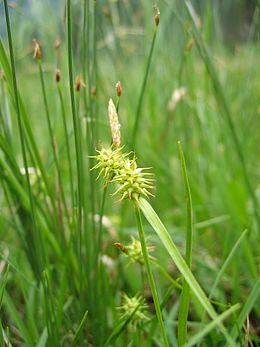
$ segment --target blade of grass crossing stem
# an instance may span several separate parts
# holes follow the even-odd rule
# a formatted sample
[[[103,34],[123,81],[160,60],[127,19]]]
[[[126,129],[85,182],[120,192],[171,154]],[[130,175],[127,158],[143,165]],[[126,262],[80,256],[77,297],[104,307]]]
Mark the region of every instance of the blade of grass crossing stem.
[[[5,289],[5,288],[7,281],[9,270],[9,264],[8,264],[3,278],[3,282],[0,289],[0,309],[1,309],[3,297]]]
[[[191,192],[188,177],[184,155],[181,144],[182,143],[178,142],[178,147],[181,164],[183,178],[185,187],[187,204],[186,239],[186,248],[185,259],[188,267],[191,268],[192,260],[192,247],[193,227],[192,220],[193,216],[192,201]],[[190,294],[190,288],[187,282],[183,279],[183,286],[180,301],[180,305],[178,319],[178,346],[182,346],[186,343],[187,337],[187,324],[189,308]]]
[[[4,336],[4,332],[1,321],[0,322],[0,345],[1,347],[5,347]]]
[[[246,235],[248,231],[247,229],[243,231],[239,238],[236,242],[222,266],[216,277],[216,278],[211,288],[210,294],[209,295],[209,299],[211,299],[214,295],[215,290],[226,269],[231,261],[238,247]]]
[[[220,82],[218,76],[207,49],[196,26],[196,22],[194,18],[195,11],[190,1],[185,1],[185,4],[193,24],[193,35],[200,54],[204,62],[210,77],[211,77],[212,83],[215,93],[215,97],[220,107],[220,109],[225,120],[227,122],[237,155],[240,162],[243,174],[246,187],[253,203],[255,216],[258,227],[260,230],[260,218],[258,202],[250,180],[247,168],[245,159],[240,141],[234,124],[232,119],[230,110]]]
[[[198,344],[202,339],[207,334],[214,329],[217,328],[218,325],[229,316],[240,308],[240,304],[237,304],[231,307],[221,314],[215,319],[213,321],[206,325],[206,327],[200,331],[200,332],[193,336],[185,346],[187,347],[191,347]]]
[[[3,300],[3,302],[7,311],[15,325],[18,330],[20,335],[24,341],[26,346],[30,347],[34,347],[35,346],[31,333],[23,319],[20,316],[20,311],[17,310],[13,302],[13,301],[7,292],[5,292]]]
[[[35,249],[31,251],[34,252],[34,258],[37,270],[35,274],[39,282],[41,275],[45,256],[44,255],[44,247],[42,241],[42,239],[36,224],[35,205],[30,182],[28,168],[26,149],[25,140],[25,135],[23,129],[21,114],[20,109],[19,99],[16,75],[13,46],[11,28],[7,0],[4,0],[4,4],[6,24],[8,39],[10,56],[12,76],[12,80],[15,102],[18,124],[20,141],[22,153],[23,162],[25,170],[26,176],[26,180],[29,198],[33,231],[31,234],[31,237],[34,242]]]
[[[135,314],[138,309],[139,309],[140,305],[138,305],[133,311],[131,315],[124,321],[116,326],[112,332],[107,339],[103,346],[104,347],[108,347],[113,341],[113,344],[116,340],[126,328],[131,321]]]
[[[149,73],[151,64],[152,57],[154,49],[156,39],[158,30],[158,24],[157,26],[155,22],[153,37],[149,54],[147,62],[146,67],[145,73],[142,85],[140,94],[138,100],[137,108],[136,113],[132,137],[132,141],[131,145],[133,149],[134,149],[136,138],[137,133],[140,122],[141,110],[145,91]]]
[[[140,209],[138,203],[135,203],[134,208],[135,208],[136,220],[138,228],[139,236],[141,244],[142,251],[144,262],[146,267],[147,275],[155,307],[157,317],[165,347],[168,347],[169,345],[165,329],[163,320],[160,306],[158,296],[154,279],[149,259],[149,257],[145,240],[144,232],[142,224]]]
[[[46,327],[45,327],[41,335],[36,347],[46,347],[46,345],[48,337],[48,332]]]
[[[256,301],[259,300],[260,294],[260,278],[259,278],[252,289],[240,313],[236,321],[236,323],[231,332],[232,339],[236,339],[248,315],[251,311]]]
[[[144,215],[149,223],[157,234],[172,259],[182,275],[201,304],[208,313],[211,318],[213,319],[217,318],[217,314],[214,309],[209,300],[197,281],[174,243],[165,227],[152,207],[146,199],[140,198],[137,202]],[[232,347],[236,345],[229,335],[226,330],[222,323],[219,323],[219,327],[225,337]]]
[[[88,312],[87,310],[84,314],[82,319],[79,325],[72,341],[70,345],[70,347],[75,347],[79,338],[80,338],[80,335],[85,325],[87,319],[88,313]]]

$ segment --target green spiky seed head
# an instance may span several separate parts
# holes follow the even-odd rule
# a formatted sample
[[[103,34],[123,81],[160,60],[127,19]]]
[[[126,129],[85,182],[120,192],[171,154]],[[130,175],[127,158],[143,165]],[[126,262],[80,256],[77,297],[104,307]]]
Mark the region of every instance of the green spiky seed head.
[[[140,295],[136,295],[130,298],[127,294],[123,294],[122,297],[122,305],[118,308],[121,312],[121,319],[125,320],[132,316],[131,321],[132,326],[136,327],[144,320],[149,318],[145,315],[145,313],[146,309],[147,311],[148,306],[145,302],[145,299]]]
[[[134,236],[131,236],[132,242],[128,245],[125,246],[126,250],[127,250],[127,254],[133,262],[134,261],[138,262],[141,264],[145,263],[144,262],[143,254],[142,251],[141,242],[133,237]],[[152,252],[154,249],[154,247],[149,245],[146,246],[148,252],[148,256],[151,260],[155,260],[155,258],[150,255],[149,252]]]
[[[96,150],[98,154],[98,155],[91,157],[94,158],[99,162],[91,169],[100,169],[97,179],[98,179],[102,174],[105,180],[105,184],[107,184],[111,181],[113,177],[117,175],[122,168],[124,167],[125,163],[125,159],[128,154],[123,154],[122,151],[122,147],[115,149],[114,149],[112,145],[109,149],[103,148],[99,151],[100,150]]]
[[[123,168],[119,170],[117,174],[112,181],[117,183],[121,186],[117,190],[113,195],[121,194],[121,200],[126,199],[137,199],[141,196],[153,196],[149,190],[153,188],[152,183],[153,179],[149,178],[153,174],[145,172],[146,168],[138,168],[135,159],[131,160],[127,159]]]

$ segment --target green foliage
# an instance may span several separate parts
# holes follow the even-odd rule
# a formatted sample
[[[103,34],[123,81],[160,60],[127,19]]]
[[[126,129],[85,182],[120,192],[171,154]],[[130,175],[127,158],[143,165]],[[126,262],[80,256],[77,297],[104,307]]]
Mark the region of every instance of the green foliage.
[[[256,68],[259,58],[259,43],[253,39],[259,35],[259,6],[230,0],[218,4],[214,1],[158,1],[159,9],[144,1],[38,1],[9,3],[5,0],[0,5],[0,240],[0,346],[71,346],[118,347],[123,346],[212,346],[258,344],[256,323],[260,314],[259,291],[259,184],[260,170],[257,148],[260,127],[259,88],[260,70]],[[243,32],[233,33],[226,20],[236,6],[236,24]],[[32,40],[40,50],[34,60]],[[107,116],[108,103],[113,117]],[[119,80],[121,89],[114,88]],[[240,41],[230,41],[238,36]],[[129,256],[121,256],[119,250]]]

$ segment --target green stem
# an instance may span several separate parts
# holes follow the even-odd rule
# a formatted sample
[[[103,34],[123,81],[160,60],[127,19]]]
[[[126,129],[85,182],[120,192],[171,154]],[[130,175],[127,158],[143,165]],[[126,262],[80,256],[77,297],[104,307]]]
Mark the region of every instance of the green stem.
[[[43,96],[46,115],[49,134],[52,148],[54,161],[58,177],[58,183],[61,194],[62,201],[65,211],[66,217],[69,223],[69,215],[66,201],[63,186],[62,184],[61,173],[59,165],[56,146],[55,144],[53,131],[51,123],[50,116],[49,108],[47,98],[45,83],[43,75],[43,72],[41,59],[37,59],[38,63],[41,85]],[[62,221],[60,221],[61,225],[62,229],[63,228]]]
[[[163,320],[159,301],[158,297],[155,283],[150,263],[145,239],[140,210],[138,203],[135,202],[134,205],[135,209],[136,219],[141,244],[144,261],[146,267],[148,279],[151,290],[154,303],[157,317],[160,327],[164,343],[164,346],[169,347],[169,345],[165,329]]]
[[[141,111],[144,95],[145,90],[148,78],[152,57],[153,52],[158,29],[158,26],[155,25],[153,37],[150,50],[146,67],[144,79],[142,85],[141,91],[139,97],[137,107],[135,120],[132,137],[132,141],[131,145],[133,149],[135,146],[136,137],[138,130],[138,129],[140,122]]]
[[[31,251],[35,253],[34,259],[37,265],[37,271],[36,275],[38,279],[40,279],[44,261],[44,249],[42,241],[41,236],[38,229],[36,224],[35,205],[30,182],[29,177],[27,157],[26,152],[25,141],[25,137],[23,129],[21,113],[20,109],[19,98],[15,67],[13,47],[11,28],[7,0],[4,0],[5,15],[7,31],[9,47],[13,86],[15,102],[18,124],[18,128],[21,146],[23,162],[25,170],[26,176],[26,181],[29,195],[29,199],[31,214],[32,223],[33,231],[31,235],[35,248],[36,249]]]
[[[72,45],[72,33],[71,10],[71,0],[67,0],[67,29],[68,51],[68,58],[69,80],[71,106],[73,121],[74,136],[75,144],[76,156],[77,178],[77,186],[78,208],[78,215],[77,213],[78,221],[79,252],[78,257],[80,273],[80,298],[82,297],[82,277],[81,279],[82,271],[82,261],[81,250],[82,228],[82,217],[83,197],[84,188],[83,185],[83,178],[82,151],[80,138],[79,125],[77,114],[75,98],[74,85],[73,68]],[[80,315],[83,312],[82,305],[80,305]],[[82,302],[81,298],[80,303]]]
[[[66,120],[64,102],[62,93],[60,83],[57,83],[57,87],[60,101],[62,117],[64,129],[65,138],[66,148],[67,155],[69,168],[70,184],[71,197],[72,207],[72,211],[75,205],[74,198],[73,178],[72,162],[71,157],[69,140],[69,136],[67,124]],[[72,213],[73,215],[75,214],[73,213]]]
[[[193,232],[192,215],[192,200],[189,182],[187,172],[185,160],[182,148],[180,142],[178,142],[179,156],[180,156],[182,171],[186,193],[187,205],[187,221],[186,244],[186,248],[185,259],[187,264],[189,268],[191,268],[192,260],[192,236]],[[181,295],[179,312],[178,321],[178,346],[184,346],[187,342],[187,324],[189,307],[190,295],[190,288],[188,283],[183,279],[183,287]]]

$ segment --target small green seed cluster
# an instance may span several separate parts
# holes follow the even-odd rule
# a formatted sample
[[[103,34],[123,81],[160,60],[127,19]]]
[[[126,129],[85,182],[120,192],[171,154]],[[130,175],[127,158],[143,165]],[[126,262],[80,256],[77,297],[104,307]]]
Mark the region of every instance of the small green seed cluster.
[[[129,318],[132,316],[131,320],[131,324],[135,327],[136,327],[144,320],[148,319],[144,312],[148,309],[148,305],[145,303],[145,299],[140,295],[136,295],[130,298],[127,294],[123,294],[122,297],[122,305],[118,308],[121,312],[121,319],[124,320]]]
[[[135,238],[136,237],[131,236],[131,243],[127,244],[129,245],[124,245],[120,243],[115,243],[115,246],[124,254],[129,258],[131,262],[137,262],[141,264],[144,264],[144,261],[142,251],[141,242]],[[147,249],[148,253],[154,251],[154,247],[150,245],[147,245]],[[155,258],[149,254],[149,258],[152,260],[155,260]]]
[[[130,159],[129,157],[130,153],[122,153],[122,147],[114,149],[112,146],[108,149],[104,148],[98,151],[98,155],[93,157],[99,162],[92,168],[100,170],[98,178],[103,175],[106,185],[111,182],[118,183],[119,187],[113,195],[121,194],[121,200],[126,199],[137,199],[141,196],[152,196],[149,190],[153,188],[152,183],[154,179],[148,178],[153,174],[145,172],[146,168],[137,168],[136,158]]]
[[[125,164],[125,157],[129,154],[123,154],[122,151],[122,146],[121,148],[113,149],[113,147],[111,147],[107,149],[103,148],[99,151],[97,149],[98,155],[91,157],[94,158],[99,162],[90,170],[97,169],[101,170],[100,171],[98,176],[97,179],[102,175],[104,176],[106,186],[113,178],[113,177],[118,175],[123,168]]]

